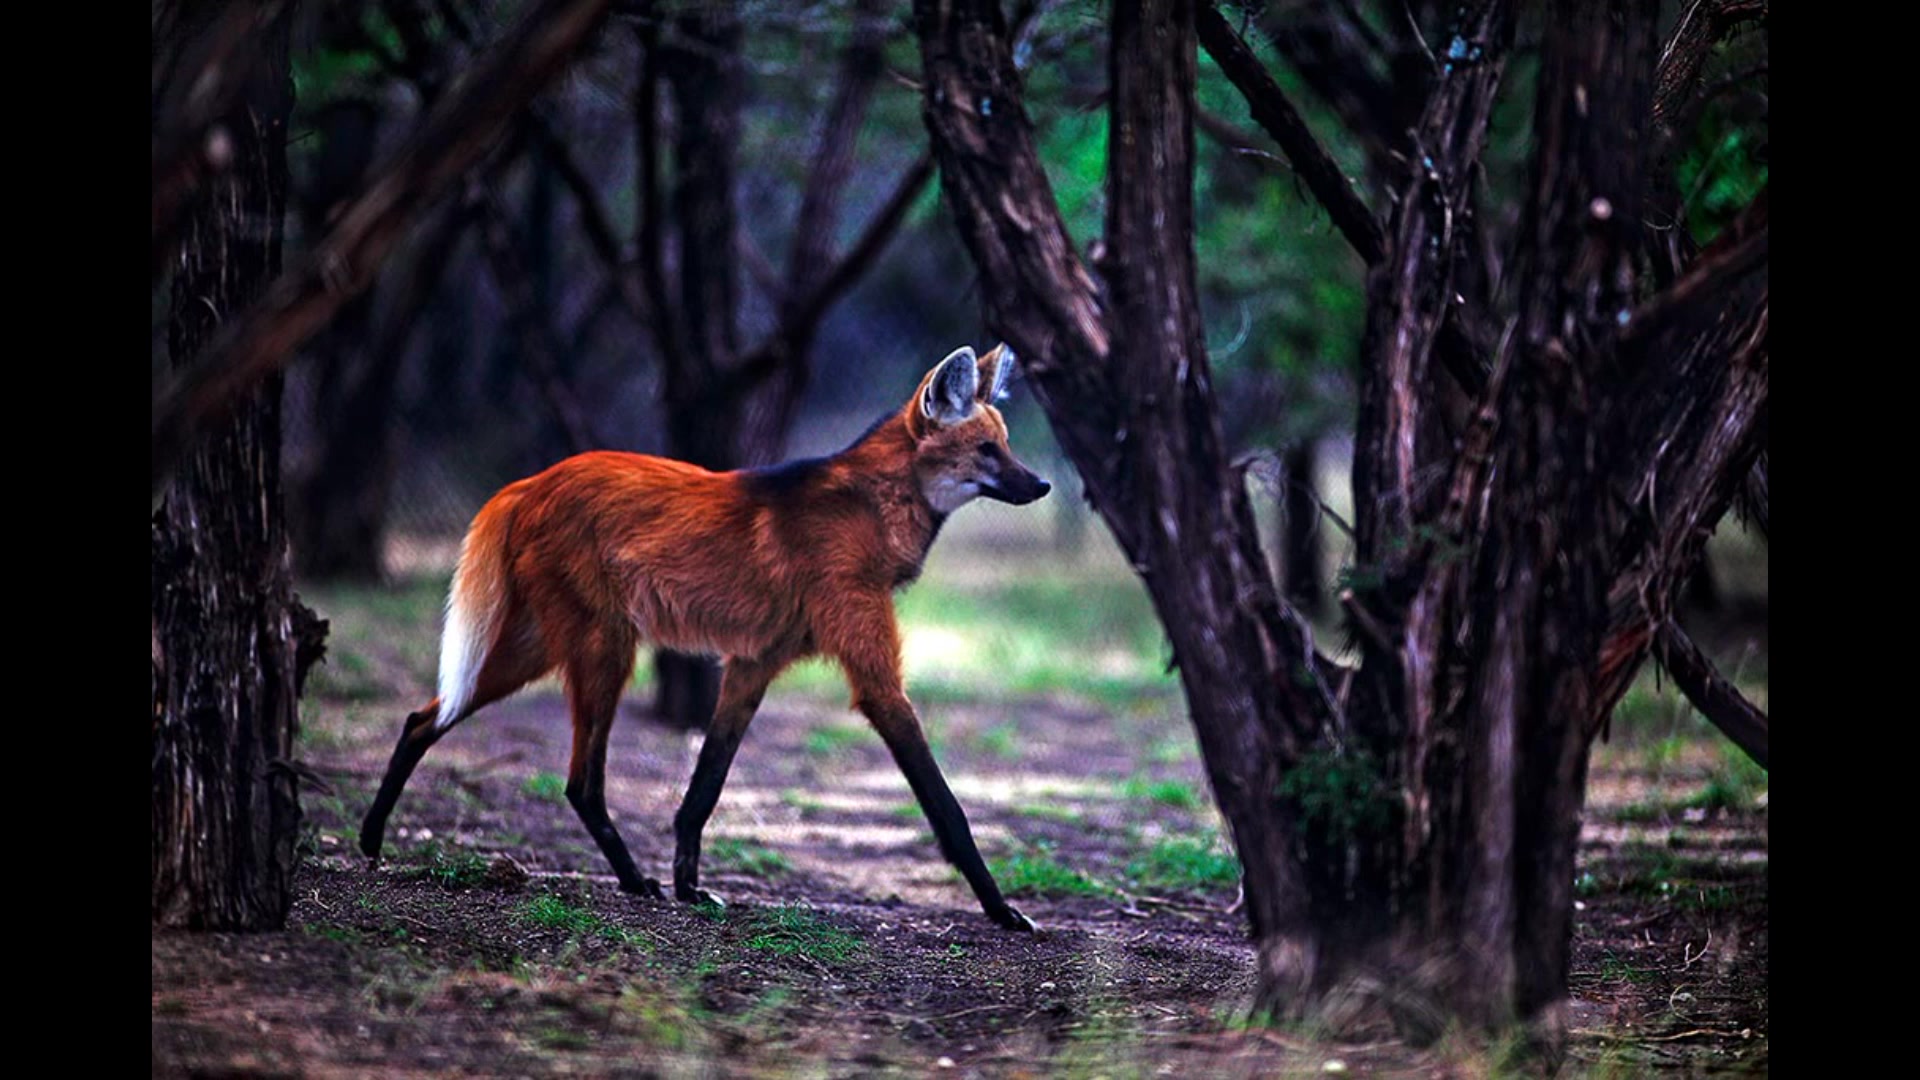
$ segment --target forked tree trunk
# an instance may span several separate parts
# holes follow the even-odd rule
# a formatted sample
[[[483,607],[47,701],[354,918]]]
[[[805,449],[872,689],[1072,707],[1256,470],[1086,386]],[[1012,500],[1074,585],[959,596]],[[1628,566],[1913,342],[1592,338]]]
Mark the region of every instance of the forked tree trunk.
[[[1344,604],[1363,656],[1358,672],[1337,672],[1315,651],[1304,621],[1273,593],[1239,474],[1224,458],[1193,287],[1191,146],[1195,11],[1181,0],[1117,0],[1112,27],[1107,241],[1103,291],[1073,251],[1039,163],[996,3],[922,0],[915,6],[925,71],[925,113],[954,219],[980,271],[989,325],[1013,345],[1090,498],[1143,579],[1168,634],[1214,791],[1241,855],[1263,1005],[1294,1013],[1360,974],[1387,988],[1382,1004],[1419,1034],[1434,1035],[1452,1018],[1487,1027],[1527,1021],[1550,1051],[1563,1031],[1575,853],[1589,744],[1665,618],[1706,531],[1751,471],[1765,434],[1765,202],[1668,292],[1642,302],[1636,276],[1644,149],[1637,138],[1654,72],[1653,0],[1622,7],[1584,0],[1550,21],[1540,77],[1532,190],[1523,220],[1517,312],[1467,312],[1465,325],[1510,327],[1490,361],[1455,324],[1465,260],[1479,256],[1473,182],[1513,23],[1506,0],[1461,6],[1414,138],[1420,149],[1372,262],[1355,469],[1358,551]],[[1206,39],[1263,116],[1291,112],[1222,19],[1207,12]],[[1358,247],[1378,241],[1339,182],[1317,190]],[[1477,397],[1463,432],[1447,430],[1443,395]],[[1297,128],[1281,144],[1308,162],[1325,155]],[[1764,740],[1764,718],[1729,701],[1725,710]]]
[[[274,376],[227,419],[193,439],[178,471],[163,489],[153,521],[152,911],[155,924],[198,929],[271,929],[280,927],[290,904],[299,811],[295,773],[290,767],[300,678],[316,655],[322,627],[292,594],[280,488],[280,379]],[[229,316],[257,296],[279,270],[282,215],[286,190],[285,127],[291,103],[288,21],[283,13],[261,37],[262,55],[239,104],[223,121],[233,149],[232,167],[209,181],[196,206],[186,212],[174,274],[169,350],[175,366],[188,365]]]

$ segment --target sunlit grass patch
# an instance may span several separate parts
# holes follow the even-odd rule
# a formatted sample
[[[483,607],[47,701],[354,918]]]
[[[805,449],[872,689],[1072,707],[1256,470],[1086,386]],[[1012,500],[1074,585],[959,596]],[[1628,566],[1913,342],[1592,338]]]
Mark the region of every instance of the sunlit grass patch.
[[[1238,883],[1241,871],[1237,858],[1214,836],[1198,837],[1169,837],[1155,842],[1127,865],[1126,872],[1129,879],[1142,888],[1157,890],[1200,890],[1233,886]]]
[[[713,840],[708,846],[708,856],[719,865],[748,876],[771,880],[792,870],[790,861],[779,852],[737,837],[724,837]]]
[[[1072,896],[1103,897],[1114,893],[1110,887],[1059,861],[1052,853],[1050,844],[1040,843],[1030,848],[989,862],[989,868],[1004,893],[1009,896],[1057,897]]]

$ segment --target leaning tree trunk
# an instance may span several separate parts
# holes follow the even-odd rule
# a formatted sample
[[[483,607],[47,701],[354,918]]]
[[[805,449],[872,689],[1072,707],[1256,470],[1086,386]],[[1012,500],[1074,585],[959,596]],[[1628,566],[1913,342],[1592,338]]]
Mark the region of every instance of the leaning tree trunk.
[[[299,811],[295,773],[290,768],[300,677],[317,652],[320,627],[292,593],[280,490],[280,380],[275,376],[229,417],[198,436],[162,493],[152,521],[153,719],[152,885],[154,923],[196,929],[269,929],[281,926],[290,904]],[[176,368],[189,364],[226,318],[256,297],[279,270],[286,182],[286,123],[291,103],[288,19],[283,15],[268,24],[254,45],[263,53],[245,93],[222,125],[232,149],[231,167],[209,182],[200,202],[186,216],[174,272],[169,351]]]

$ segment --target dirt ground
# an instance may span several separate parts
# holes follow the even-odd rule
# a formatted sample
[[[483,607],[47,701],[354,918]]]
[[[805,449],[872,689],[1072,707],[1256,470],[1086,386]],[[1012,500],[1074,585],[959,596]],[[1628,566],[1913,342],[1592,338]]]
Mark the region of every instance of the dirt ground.
[[[747,736],[709,832],[703,882],[729,902],[722,912],[623,896],[561,794],[570,731],[560,694],[546,686],[484,711],[430,753],[395,811],[383,863],[372,865],[354,849],[357,828],[405,709],[386,700],[331,703],[307,719],[303,755],[332,791],[304,793],[310,846],[286,932],[249,935],[152,935],[152,1061],[156,1075],[869,1075],[1265,1076],[1279,1074],[1486,1075],[1500,1050],[1451,1036],[1423,1048],[1330,1021],[1251,1031],[1245,1023],[1252,959],[1240,917],[1225,913],[1236,893],[1189,733],[1170,698],[1115,710],[1041,697],[1010,704],[923,701],[938,758],[1014,902],[1046,928],[1038,938],[996,930],[943,861],[880,741],[833,703],[774,695]],[[1650,750],[1603,746],[1597,753],[1583,845],[1572,986],[1575,1069],[1593,1073],[1766,1071],[1768,1057],[1766,801],[1715,796],[1720,749],[1693,738]],[[644,872],[670,877],[671,821],[699,743],[646,722],[628,705],[610,748],[608,803]]]

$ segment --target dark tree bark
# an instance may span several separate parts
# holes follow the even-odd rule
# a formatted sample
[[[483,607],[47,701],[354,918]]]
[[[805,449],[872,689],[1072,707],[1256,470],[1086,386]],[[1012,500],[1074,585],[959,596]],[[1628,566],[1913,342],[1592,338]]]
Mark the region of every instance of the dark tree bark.
[[[277,929],[288,911],[300,814],[292,752],[297,700],[305,670],[318,656],[325,627],[293,595],[281,504],[279,379],[271,378],[187,447],[181,467],[160,494],[152,525],[153,677],[152,887],[154,923],[194,929]],[[184,215],[168,350],[175,368],[189,364],[226,319],[252,302],[278,271],[286,184],[286,122],[291,106],[288,21],[283,13],[262,31],[246,84],[220,122],[233,142],[231,166],[209,180],[206,196]]]
[[[371,292],[350,302],[313,345],[330,356],[319,368],[309,406],[310,428],[314,449],[305,468],[288,476],[289,520],[296,566],[302,578],[377,581],[382,575],[380,544],[391,475],[389,422],[398,357],[379,355],[372,342],[374,297]],[[373,158],[379,113],[370,101],[350,100],[333,104],[317,120],[322,148],[300,210],[305,236],[322,236],[332,217],[362,182]]]
[[[1291,833],[1294,810],[1276,798],[1283,764],[1316,735],[1328,703],[1320,660],[1293,627],[1269,577],[1240,476],[1225,461],[1196,302],[1191,243],[1192,123],[1195,40],[1190,3],[1118,4],[1112,29],[1107,300],[1074,250],[1036,153],[999,7],[989,3],[923,3],[915,4],[926,81],[924,110],[948,203],[980,273],[989,326],[1017,350],[1031,385],[1086,486],[1087,496],[1144,579],[1170,640],[1214,790],[1247,872],[1246,906],[1259,952],[1262,1000],[1272,1005],[1315,984],[1318,972],[1309,891]]]
[[[1435,1036],[1451,1018],[1486,1027],[1524,1021],[1550,1054],[1563,1036],[1574,859],[1589,743],[1648,650],[1710,527],[1751,472],[1764,443],[1766,392],[1765,197],[1664,291],[1646,300],[1638,275],[1655,52],[1653,0],[1571,3],[1547,25],[1535,120],[1536,152],[1510,299],[1455,284],[1488,246],[1474,211],[1474,177],[1512,34],[1511,5],[1495,0],[1456,8],[1370,279],[1355,476],[1358,556],[1342,600],[1362,657],[1357,672],[1331,668],[1266,574],[1240,476],[1224,462],[1194,295],[1191,208],[1194,9],[1178,0],[1116,2],[1112,33],[1107,236],[1099,286],[1074,252],[1040,166],[997,4],[923,0],[915,6],[925,73],[924,112],[953,218],[978,268],[989,327],[1012,345],[1096,508],[1143,579],[1171,642],[1213,789],[1240,852],[1262,1004],[1293,1013],[1359,975],[1414,1035]],[[1200,14],[1201,35],[1250,99],[1278,93],[1234,48],[1231,27]],[[1371,242],[1344,184],[1313,188],[1361,249]],[[1463,326],[1506,327],[1484,361]],[[1317,148],[1283,117],[1272,125],[1304,160]],[[1463,427],[1442,423],[1448,394],[1466,393]]]

